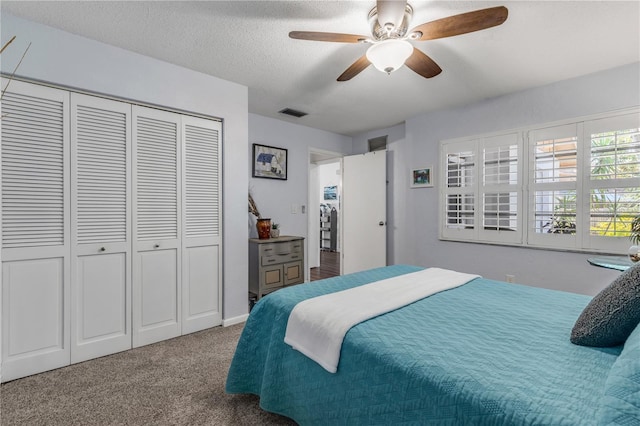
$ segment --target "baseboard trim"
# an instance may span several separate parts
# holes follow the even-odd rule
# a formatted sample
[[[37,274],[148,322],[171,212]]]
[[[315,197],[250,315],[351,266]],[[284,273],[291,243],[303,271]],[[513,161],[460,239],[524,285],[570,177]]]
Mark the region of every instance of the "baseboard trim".
[[[245,322],[249,316],[249,314],[245,314],[243,315],[227,319],[223,319],[222,324],[223,327],[226,327]]]

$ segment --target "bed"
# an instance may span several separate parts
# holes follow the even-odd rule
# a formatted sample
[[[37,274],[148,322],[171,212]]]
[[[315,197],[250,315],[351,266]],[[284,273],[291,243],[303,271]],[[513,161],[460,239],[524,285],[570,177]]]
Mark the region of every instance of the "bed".
[[[361,323],[350,329],[344,338],[337,372],[332,374],[283,342],[289,314],[299,301],[420,270],[416,266],[396,265],[286,288],[261,299],[252,310],[239,341],[228,375],[226,389],[230,393],[249,393],[259,395],[262,409],[289,417],[302,425],[440,424],[445,425],[559,425],[640,424],[640,325],[622,346],[603,348],[576,346],[569,341],[570,329],[591,297],[478,278],[457,288],[441,292],[401,308]]]

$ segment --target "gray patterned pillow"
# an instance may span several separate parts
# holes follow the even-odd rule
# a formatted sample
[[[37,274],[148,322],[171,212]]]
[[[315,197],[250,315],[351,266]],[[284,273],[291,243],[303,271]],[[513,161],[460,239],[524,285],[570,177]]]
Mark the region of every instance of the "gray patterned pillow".
[[[577,320],[573,328],[570,339],[572,343],[579,345],[601,347],[615,346],[623,343],[634,329],[640,322],[640,263],[637,263],[619,276],[607,287],[597,294],[585,308]]]

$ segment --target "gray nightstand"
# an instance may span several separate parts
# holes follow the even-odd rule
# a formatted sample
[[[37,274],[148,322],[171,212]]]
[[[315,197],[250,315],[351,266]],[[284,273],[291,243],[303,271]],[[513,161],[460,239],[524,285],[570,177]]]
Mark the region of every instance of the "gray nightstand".
[[[297,236],[282,236],[277,238],[265,239],[249,239],[249,291],[256,296],[256,300],[271,292],[290,285],[304,283],[304,238]]]

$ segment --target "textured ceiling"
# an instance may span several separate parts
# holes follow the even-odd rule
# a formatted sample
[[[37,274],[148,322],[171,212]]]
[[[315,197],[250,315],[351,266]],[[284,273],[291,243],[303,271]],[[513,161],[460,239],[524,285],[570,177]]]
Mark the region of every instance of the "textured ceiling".
[[[413,43],[441,65],[443,72],[435,78],[424,79],[405,67],[390,75],[379,72],[371,66],[350,81],[339,83],[335,79],[367,50],[365,45],[315,42],[288,39],[291,30],[337,32],[370,35],[366,17],[376,1],[227,1],[163,2],[159,1],[15,2],[2,0],[2,11],[132,51],[248,86],[250,112],[347,135],[394,125],[414,116],[435,110],[449,108],[626,64],[640,61],[640,2],[602,1],[506,1],[502,2],[466,1],[445,2],[431,1],[410,1],[414,9],[413,26],[436,19],[483,8],[504,5],[509,9],[509,19],[499,27],[445,39]],[[308,116],[296,119],[277,113],[286,107],[309,112]]]

